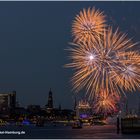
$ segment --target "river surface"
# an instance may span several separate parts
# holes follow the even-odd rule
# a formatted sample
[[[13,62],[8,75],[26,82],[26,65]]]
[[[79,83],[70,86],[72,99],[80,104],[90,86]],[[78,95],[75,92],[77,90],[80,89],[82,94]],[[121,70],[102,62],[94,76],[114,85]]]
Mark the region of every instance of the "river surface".
[[[120,133],[121,134],[117,134],[116,127],[115,125],[94,126],[85,126],[81,129],[72,129],[71,126],[54,126],[50,125],[50,126],[39,127],[35,126],[0,126],[0,138],[11,138],[9,139],[16,138],[29,138],[35,139],[33,138],[43,139],[41,138],[48,139],[46,138],[51,139],[124,139],[136,139],[134,138],[140,139],[140,134],[136,135],[132,134],[131,135],[129,134],[125,135]]]

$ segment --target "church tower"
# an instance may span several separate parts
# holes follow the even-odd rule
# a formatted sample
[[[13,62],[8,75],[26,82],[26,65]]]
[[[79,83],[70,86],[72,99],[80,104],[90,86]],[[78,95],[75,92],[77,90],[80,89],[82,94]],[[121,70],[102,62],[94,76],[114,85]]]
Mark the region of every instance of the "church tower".
[[[53,109],[53,98],[51,88],[50,89],[48,97],[48,101],[47,108],[49,109]]]

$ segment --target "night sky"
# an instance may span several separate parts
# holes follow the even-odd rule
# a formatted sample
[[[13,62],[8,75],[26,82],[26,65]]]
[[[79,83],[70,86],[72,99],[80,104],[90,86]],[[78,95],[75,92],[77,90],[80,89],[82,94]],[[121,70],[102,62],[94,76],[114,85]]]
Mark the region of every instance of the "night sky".
[[[72,76],[73,70],[64,68],[63,65],[70,62],[67,57],[69,53],[64,50],[70,45],[68,43],[72,41],[71,32],[71,26],[74,19],[75,15],[79,13],[83,8],[94,7],[103,11],[107,16],[108,23],[113,26],[113,28],[119,27],[121,31],[128,33],[128,37],[133,37],[135,41],[140,41],[140,2],[49,2],[0,2],[0,92],[5,92],[15,90],[17,91],[17,99],[21,105],[21,106],[25,106],[29,104],[39,104],[43,106],[47,103],[48,93],[50,88],[52,89],[54,100],[54,104],[56,108],[60,103],[63,108],[72,108],[74,95],[74,92],[71,91],[70,77]],[[129,106],[131,108],[137,107],[137,103],[139,102],[140,94],[139,92],[136,92],[132,94],[127,94],[128,98]]]

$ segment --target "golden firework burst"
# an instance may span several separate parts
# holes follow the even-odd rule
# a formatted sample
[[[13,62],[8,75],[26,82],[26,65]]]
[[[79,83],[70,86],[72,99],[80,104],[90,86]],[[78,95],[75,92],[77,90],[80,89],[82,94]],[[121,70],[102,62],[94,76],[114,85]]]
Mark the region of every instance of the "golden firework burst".
[[[118,31],[118,29],[114,32],[113,33],[112,28],[109,28],[103,32],[103,36],[101,36],[99,40],[94,41],[80,42],[72,43],[73,46],[67,50],[70,52],[70,58],[72,62],[71,63],[66,65],[66,67],[74,68],[75,72],[72,78],[73,89],[78,92],[79,91],[85,87],[88,94],[89,92],[90,96],[90,97],[96,94],[99,94],[101,89],[105,89],[108,93],[116,93],[120,95],[120,92],[126,90],[135,90],[135,89],[140,87],[139,82],[140,84],[140,56],[138,52],[132,50],[136,44],[137,43],[132,43],[132,40],[127,38],[126,34],[123,34]]]
[[[85,42],[85,41],[89,40],[93,39],[91,40],[95,41],[100,38],[100,35],[102,35],[103,30],[106,26],[105,21],[106,23],[105,16],[102,11],[97,10],[94,8],[89,8],[86,10],[87,9],[83,9],[83,11],[79,11],[81,12],[76,16],[74,21],[72,25],[72,33],[74,37],[74,41]]]
[[[106,115],[110,113],[111,114],[115,113],[120,110],[118,108],[118,103],[120,99],[121,98],[114,93],[109,94],[105,91],[107,90],[102,90],[101,89],[100,94],[99,93],[97,97],[96,95],[96,99],[94,103],[94,109],[95,113],[99,114],[103,114]]]

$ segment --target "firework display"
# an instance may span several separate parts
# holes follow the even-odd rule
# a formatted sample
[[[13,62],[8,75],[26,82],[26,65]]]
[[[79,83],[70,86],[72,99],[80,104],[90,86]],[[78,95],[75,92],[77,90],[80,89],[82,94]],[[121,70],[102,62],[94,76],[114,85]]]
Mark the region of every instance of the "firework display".
[[[116,99],[127,91],[134,91],[140,88],[140,56],[139,51],[137,51],[135,47],[138,44],[132,42],[132,39],[127,38],[127,34],[121,33],[118,29],[113,32],[113,29],[105,24],[105,15],[98,10],[95,10],[95,8],[81,11],[79,15],[77,15],[72,26],[72,31],[74,38],[73,42],[71,43],[72,47],[68,48],[69,53],[69,57],[71,61],[66,67],[71,68],[75,71],[71,80],[73,86],[73,90],[78,92],[84,88],[86,89],[86,93],[89,95],[89,99],[93,99],[94,96],[97,101],[95,105],[97,109],[95,110],[99,113],[102,109],[103,111],[108,112],[115,110],[115,103],[120,101]]]
[[[131,49],[135,46],[129,38],[128,40],[125,34],[122,34],[117,30],[114,34],[111,28],[110,28],[106,31],[104,31],[104,36],[99,40],[95,42],[90,41],[85,43],[73,43],[75,46],[69,49],[70,53],[70,57],[72,61],[72,63],[68,64],[67,67],[71,67],[75,69],[76,71],[72,79],[73,86],[76,91],[80,90],[84,87],[86,87],[88,93],[92,96],[99,93],[100,89],[106,89],[109,93],[113,93],[114,92],[118,94],[125,89],[128,90],[135,90],[137,86],[139,89],[140,75],[140,65],[139,60],[140,62],[140,56],[137,52],[131,51],[129,50]]]
[[[72,28],[73,37],[74,35],[75,39],[73,40],[82,42],[84,41],[91,40],[95,41],[95,40],[100,38],[100,34],[101,36],[102,34],[103,29],[106,27],[105,21],[106,23],[105,18],[105,16],[102,11],[101,13],[99,10],[95,10],[95,8],[88,8],[87,12],[84,8],[79,14],[80,15],[77,15],[73,23]]]
[[[101,114],[105,116],[105,115],[112,114],[116,114],[114,113],[118,112],[119,108],[118,103],[120,101],[120,97],[113,93],[109,94],[104,90],[101,90],[100,94],[97,96],[95,101],[94,102],[94,110],[96,114]]]

